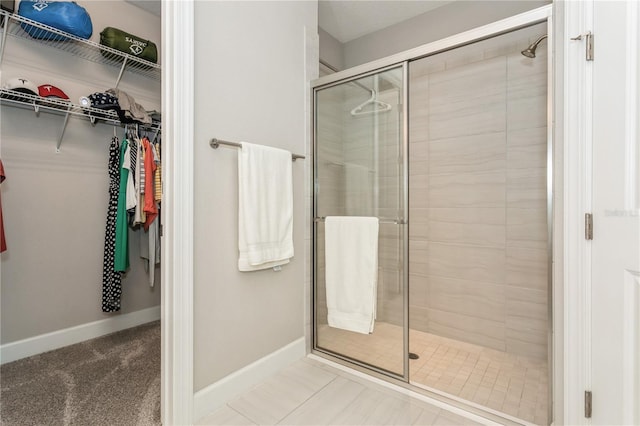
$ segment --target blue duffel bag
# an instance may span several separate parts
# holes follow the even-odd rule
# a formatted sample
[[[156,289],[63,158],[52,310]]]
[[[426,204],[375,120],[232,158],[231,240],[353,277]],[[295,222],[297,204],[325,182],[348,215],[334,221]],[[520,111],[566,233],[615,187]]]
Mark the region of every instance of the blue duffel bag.
[[[24,17],[43,24],[84,39],[87,39],[91,37],[93,29],[91,18],[85,9],[74,2],[67,1],[23,0],[19,3],[18,14]],[[36,27],[26,23],[21,23],[22,28],[33,38],[60,41],[68,40],[68,38]]]

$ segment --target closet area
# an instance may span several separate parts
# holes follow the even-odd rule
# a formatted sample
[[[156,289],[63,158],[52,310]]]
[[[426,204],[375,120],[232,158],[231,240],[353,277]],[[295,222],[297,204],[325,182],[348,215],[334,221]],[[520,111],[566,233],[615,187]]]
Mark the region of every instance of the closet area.
[[[161,33],[160,4],[124,0],[76,1],[91,19],[91,36],[84,38],[26,18],[19,3],[38,10],[56,6],[54,1],[2,2],[0,34],[0,157],[5,178],[0,187],[1,205],[6,249],[1,252],[0,287],[1,310],[0,353],[2,381],[0,416],[1,424],[160,424],[160,248],[162,201]],[[125,32],[121,39],[131,42],[130,52],[100,43],[110,27]],[[141,59],[140,51],[156,44],[156,60]],[[143,8],[135,3],[148,3],[153,9]]]

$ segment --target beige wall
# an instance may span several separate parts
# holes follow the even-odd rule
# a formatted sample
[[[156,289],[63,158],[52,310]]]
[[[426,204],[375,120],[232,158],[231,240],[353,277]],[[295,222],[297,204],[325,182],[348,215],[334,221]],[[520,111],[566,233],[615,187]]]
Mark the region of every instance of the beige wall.
[[[210,149],[208,142],[212,137],[273,146],[304,154],[306,150],[306,97],[307,79],[317,78],[318,55],[305,56],[305,29],[316,38],[310,41],[317,53],[317,4],[305,1],[273,2],[202,1],[195,4],[195,31],[197,35],[195,49],[195,141],[179,141],[195,144],[194,338],[195,368],[194,387],[196,391],[304,336],[305,238],[306,223],[305,204],[307,189],[305,170],[311,160],[296,161],[293,166],[294,196],[294,240],[295,258],[279,272],[268,270],[247,273],[238,271],[237,220],[237,151],[231,148]]]
[[[537,59],[527,59],[518,53],[546,29],[542,26],[533,28],[418,61],[411,64],[410,169],[410,311],[412,328],[462,340],[513,353],[543,358],[547,356],[548,307],[547,300],[548,275],[546,173],[546,131],[547,79],[546,42],[539,46]]]
[[[41,112],[37,117],[34,112],[3,105],[1,112],[1,154],[7,178],[2,185],[2,201],[6,236],[9,250],[1,255],[2,343],[7,343],[158,305],[160,301],[160,273],[156,268],[156,286],[151,290],[138,253],[137,237],[131,244],[131,270],[123,280],[122,311],[118,314],[103,314],[101,308],[103,245],[108,196],[108,179],[107,168],[109,143],[113,134],[113,126],[101,124],[92,127],[87,119],[71,118],[66,130],[60,153],[55,153],[55,146],[62,124],[62,117]],[[79,97],[114,86],[119,69],[91,63],[27,41],[10,38],[4,54],[2,68],[2,83],[13,77],[24,77],[39,85],[47,83],[60,87],[76,104]],[[91,15],[94,29],[92,40],[99,41],[99,33],[105,26],[114,26],[160,43],[160,21],[158,17],[122,1],[93,1],[81,3]],[[127,73],[120,86],[147,109],[160,109],[160,83]]]
[[[320,60],[329,65],[336,70],[340,70],[344,69],[343,48],[343,44],[341,43],[330,34],[325,31],[321,28],[318,28],[320,56]]]

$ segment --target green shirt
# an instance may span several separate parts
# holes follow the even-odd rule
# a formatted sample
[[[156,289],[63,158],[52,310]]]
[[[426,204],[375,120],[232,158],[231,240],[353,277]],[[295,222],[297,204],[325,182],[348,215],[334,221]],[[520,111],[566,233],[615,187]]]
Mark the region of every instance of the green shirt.
[[[121,143],[120,152],[120,159],[119,163],[120,171],[120,177],[118,201],[116,224],[115,253],[114,266],[115,271],[127,272],[129,266],[128,231],[126,204],[126,192],[129,170],[123,167],[123,163],[125,158],[126,149],[129,143],[125,138]]]

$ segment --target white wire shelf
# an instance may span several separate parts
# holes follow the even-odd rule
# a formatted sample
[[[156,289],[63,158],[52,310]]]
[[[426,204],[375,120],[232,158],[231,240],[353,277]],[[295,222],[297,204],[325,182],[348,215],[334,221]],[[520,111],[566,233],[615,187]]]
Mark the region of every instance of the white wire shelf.
[[[88,120],[93,124],[100,120],[113,125],[122,125],[127,124],[120,121],[117,113],[112,110],[106,110],[74,104],[66,100],[55,98],[46,98],[30,94],[7,89],[0,89],[0,103],[26,109],[32,110],[38,115],[41,111],[64,116],[64,120],[62,126],[56,145],[56,152],[59,152],[64,133],[69,116],[77,116]],[[159,133],[161,129],[161,124],[158,120],[149,125],[147,124],[138,124],[138,127]]]
[[[6,103],[31,109],[37,113],[41,110],[56,113],[78,115],[82,116],[93,122],[97,119],[101,119],[116,124],[120,123],[117,113],[112,110],[102,110],[97,108],[81,106],[62,99],[54,98],[47,98],[7,89],[0,89],[0,102]]]
[[[161,66],[134,56],[89,40],[84,39],[12,13],[0,10],[0,16],[4,18],[4,24],[1,50],[4,50],[8,36],[23,39],[65,52],[88,61],[121,68],[118,83],[124,70],[151,78],[159,81],[161,77]],[[28,25],[33,36],[29,35],[21,26]],[[2,54],[0,50],[0,61]]]

